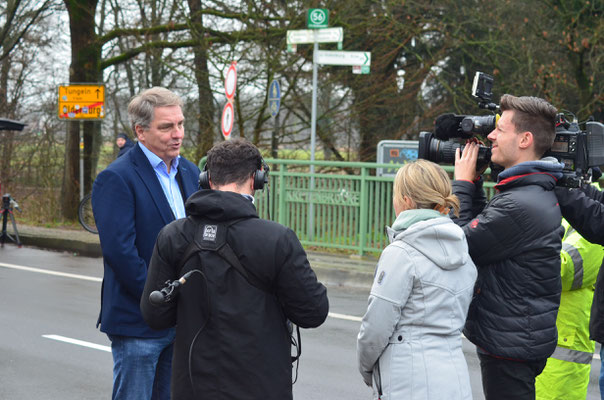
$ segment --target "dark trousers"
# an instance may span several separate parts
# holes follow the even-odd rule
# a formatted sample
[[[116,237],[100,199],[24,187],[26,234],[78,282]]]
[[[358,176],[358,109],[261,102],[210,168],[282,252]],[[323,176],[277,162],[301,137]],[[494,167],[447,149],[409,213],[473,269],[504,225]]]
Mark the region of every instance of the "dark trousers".
[[[547,358],[541,361],[523,362],[501,359],[482,354],[479,351],[478,355],[480,362],[481,369],[483,390],[486,400],[535,400],[535,379],[543,370],[546,364]]]

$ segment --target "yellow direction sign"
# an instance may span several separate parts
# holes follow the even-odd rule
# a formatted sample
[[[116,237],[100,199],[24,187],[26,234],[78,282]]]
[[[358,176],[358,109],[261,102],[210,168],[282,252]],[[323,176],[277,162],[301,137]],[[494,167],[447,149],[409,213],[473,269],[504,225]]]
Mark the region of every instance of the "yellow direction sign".
[[[73,84],[69,85],[59,86],[58,95],[59,95],[58,104],[58,115],[59,119],[70,120],[77,120],[84,119],[88,120],[95,119],[103,119],[105,116],[105,110],[104,106],[105,100],[105,90],[104,85]]]

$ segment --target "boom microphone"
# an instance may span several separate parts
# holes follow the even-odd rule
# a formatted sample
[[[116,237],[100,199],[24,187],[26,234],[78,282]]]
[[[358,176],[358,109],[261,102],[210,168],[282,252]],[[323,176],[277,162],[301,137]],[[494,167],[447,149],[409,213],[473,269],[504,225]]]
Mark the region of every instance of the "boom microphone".
[[[195,270],[191,270],[185,274],[177,280],[170,282],[170,280],[166,281],[165,287],[158,291],[158,290],[151,292],[149,296],[149,300],[151,304],[155,306],[159,306],[165,303],[171,302],[178,292],[180,286],[184,285],[192,274],[199,271]]]

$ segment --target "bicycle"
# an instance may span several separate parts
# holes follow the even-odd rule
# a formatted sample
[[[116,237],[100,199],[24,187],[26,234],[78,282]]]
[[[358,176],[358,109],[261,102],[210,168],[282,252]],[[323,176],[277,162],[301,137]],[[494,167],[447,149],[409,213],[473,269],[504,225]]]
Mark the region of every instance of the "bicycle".
[[[92,209],[91,194],[86,194],[80,202],[78,208],[78,217],[79,221],[83,228],[89,232],[94,234],[98,234],[98,230],[96,226]]]

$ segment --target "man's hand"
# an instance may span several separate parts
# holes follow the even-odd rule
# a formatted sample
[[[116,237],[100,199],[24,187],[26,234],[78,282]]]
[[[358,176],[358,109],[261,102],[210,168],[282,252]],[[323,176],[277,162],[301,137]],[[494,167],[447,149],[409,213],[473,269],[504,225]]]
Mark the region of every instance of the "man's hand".
[[[466,144],[462,153],[460,155],[460,148],[456,148],[455,159],[455,164],[454,175],[456,180],[464,180],[473,182],[477,177],[476,165],[478,156],[479,148],[478,144],[474,142],[471,142]]]

